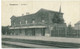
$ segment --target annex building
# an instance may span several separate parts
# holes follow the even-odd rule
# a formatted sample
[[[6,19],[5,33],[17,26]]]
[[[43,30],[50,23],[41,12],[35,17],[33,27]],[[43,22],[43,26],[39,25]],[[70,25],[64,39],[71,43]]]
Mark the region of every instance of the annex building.
[[[11,27],[8,28],[11,30],[11,35],[20,35],[33,36],[53,36],[51,35],[55,33],[52,32],[53,29],[54,31],[55,29],[59,31],[58,32],[60,31],[58,30],[62,30],[66,31],[63,29],[66,29],[66,23],[64,23],[63,14],[61,11],[61,7],[60,9],[57,13],[57,11],[53,11],[44,9],[40,9],[40,10],[33,14],[23,15],[18,17],[14,16],[11,17]],[[62,33],[61,32],[61,34],[62,34]],[[59,33],[58,33],[58,34],[59,34]]]
[[[74,29],[76,30],[80,30],[80,21],[78,21],[75,25]]]

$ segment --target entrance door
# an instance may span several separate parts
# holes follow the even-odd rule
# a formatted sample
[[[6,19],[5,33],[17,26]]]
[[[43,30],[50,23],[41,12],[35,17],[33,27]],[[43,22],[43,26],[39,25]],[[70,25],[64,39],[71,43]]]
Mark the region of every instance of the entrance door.
[[[25,29],[22,29],[21,31],[21,35],[25,35]]]
[[[41,29],[39,28],[37,29],[36,27],[35,32],[36,36],[41,36],[42,32],[41,34]]]
[[[45,36],[45,28],[42,28],[42,36]]]
[[[33,28],[32,31],[32,36],[35,36],[35,28]]]
[[[25,35],[28,35],[28,29],[25,29]]]

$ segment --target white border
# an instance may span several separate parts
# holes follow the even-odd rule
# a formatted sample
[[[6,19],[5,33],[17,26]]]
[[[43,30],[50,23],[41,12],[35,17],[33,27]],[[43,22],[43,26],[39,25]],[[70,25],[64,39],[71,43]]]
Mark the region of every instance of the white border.
[[[80,1],[80,0],[2,0],[5,1]]]
[[[3,0],[3,1],[80,1],[80,0]],[[0,7],[0,42],[1,42],[1,34],[2,32],[1,32],[1,7]],[[46,48],[30,48],[30,49],[46,49]],[[2,49],[1,47],[2,43],[0,43],[0,48]],[[12,49],[12,48],[4,48],[4,49]],[[26,49],[26,48],[19,48],[19,49]],[[1,0],[0,0],[0,6],[1,6]],[[13,48],[13,49],[17,49],[17,48]],[[54,49],[54,48],[51,48]],[[78,48],[75,48],[78,49]],[[49,49],[51,49],[49,48]],[[29,48],[28,48],[29,49]],[[48,49],[48,48],[47,48]],[[61,49],[62,49],[62,48]],[[70,49],[70,48],[69,48]],[[73,49],[73,48],[72,48]],[[80,49],[80,48],[79,48]]]
[[[2,46],[2,44],[1,39],[2,39],[1,36],[1,32],[2,34],[1,29],[1,6],[0,9],[0,49],[3,49],[1,48]],[[0,7],[1,5],[1,0],[0,1]]]

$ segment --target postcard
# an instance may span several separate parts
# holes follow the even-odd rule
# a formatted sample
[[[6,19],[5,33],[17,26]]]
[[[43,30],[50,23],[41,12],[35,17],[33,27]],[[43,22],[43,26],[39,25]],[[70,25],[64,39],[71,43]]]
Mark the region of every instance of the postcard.
[[[57,48],[80,48],[80,1],[76,0],[2,0],[1,3],[1,28],[2,32],[1,30],[2,42],[2,47],[3,49],[8,48],[30,48],[35,49],[39,48],[41,49],[45,49],[52,48],[50,49]]]

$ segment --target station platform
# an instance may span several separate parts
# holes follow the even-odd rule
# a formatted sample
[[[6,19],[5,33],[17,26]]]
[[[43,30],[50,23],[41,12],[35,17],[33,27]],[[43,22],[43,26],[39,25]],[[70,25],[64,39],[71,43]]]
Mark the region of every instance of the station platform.
[[[69,43],[73,43],[80,44],[80,38],[73,38],[61,37],[52,37],[40,36],[15,36],[11,35],[11,36],[6,35],[2,35],[2,38],[6,38],[17,39],[25,39],[34,40],[38,40],[47,41],[51,41],[62,42]]]

